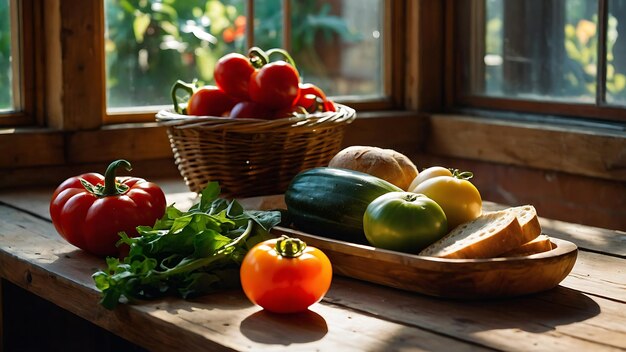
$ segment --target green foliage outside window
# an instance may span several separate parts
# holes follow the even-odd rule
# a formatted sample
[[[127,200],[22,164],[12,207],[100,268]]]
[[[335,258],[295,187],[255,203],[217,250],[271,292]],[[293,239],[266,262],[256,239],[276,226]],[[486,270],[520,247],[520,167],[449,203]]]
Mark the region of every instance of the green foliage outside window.
[[[107,39],[105,43],[107,71],[108,106],[115,107],[166,104],[170,85],[179,78],[188,81],[198,79],[201,83],[212,84],[212,70],[217,59],[228,52],[246,52],[245,34],[246,22],[243,0],[105,0],[107,27]],[[332,80],[316,47],[321,42],[330,43],[339,39],[347,43],[361,39],[346,24],[342,17],[332,14],[330,4],[319,1],[292,1],[292,54],[298,63],[301,74],[327,90],[332,90]],[[564,51],[571,64],[565,73],[563,91],[570,95],[595,94],[597,67],[597,17],[585,19],[583,7],[573,1],[568,8],[569,22],[564,29]],[[282,2],[274,0],[255,1],[255,45],[265,48],[280,47],[282,39]],[[0,0],[0,110],[12,109],[10,12],[8,0]],[[616,43],[618,20],[611,15],[608,20],[606,90],[612,99],[626,101],[626,75],[614,68],[614,60],[613,48]],[[486,53],[502,53],[501,19],[497,16],[487,23]]]
[[[586,0],[568,0],[563,5],[565,10],[562,46],[554,51],[564,55],[560,59],[555,57],[543,57],[542,60],[564,60],[556,65],[561,69],[553,78],[556,82],[551,82],[554,86],[550,92],[555,99],[576,100],[594,102],[597,88],[598,62],[598,27],[597,4]],[[525,56],[530,60],[536,47],[538,32],[533,32],[533,36],[508,38],[504,38],[505,0],[489,0],[486,7],[487,15],[485,42],[486,62],[488,66],[485,72],[486,93],[493,95],[510,94],[503,92],[503,62],[506,54],[504,49],[506,41],[521,40],[528,40],[528,52],[514,54]],[[614,55],[616,44],[619,36],[618,29],[618,19],[609,13],[606,40],[606,96],[608,102],[626,101],[626,75],[616,69],[618,63],[624,64],[624,58]],[[540,62],[532,62],[534,69],[539,70],[542,66]],[[535,83],[534,89],[538,91],[543,87],[536,86],[542,83]],[[562,45],[548,40],[552,45]],[[541,72],[548,75],[553,72]],[[539,2],[528,3],[530,6]],[[526,31],[534,31],[532,27]]]
[[[196,79],[205,84],[213,83],[213,68],[216,61],[225,54],[231,52],[246,53],[245,32],[246,22],[243,0],[161,0],[106,0],[108,37],[106,42],[108,107],[168,104],[169,88],[178,79],[189,81]],[[324,75],[323,69],[310,63],[318,63],[314,46],[318,39],[329,41],[339,38],[345,41],[358,40],[358,36],[349,29],[343,19],[330,13],[329,4],[320,4],[316,1],[293,1],[292,34],[294,38],[292,53],[296,62],[303,63],[298,68],[302,74]],[[282,34],[282,1],[255,1],[255,45],[265,49],[281,46]]]
[[[565,47],[568,57],[577,64],[578,70],[568,72],[566,77],[572,88],[581,92],[585,91],[595,95],[596,88],[596,81],[598,57],[598,48],[597,21],[591,21],[582,19],[576,25],[568,24],[565,28]],[[626,96],[626,75],[616,72],[613,63],[615,59],[613,54],[613,50],[617,37],[617,19],[611,15],[608,20],[607,49],[607,58],[606,86],[607,92],[615,96],[620,95]]]
[[[0,110],[8,110],[12,108],[12,103],[11,62],[11,45],[10,22],[8,0],[0,0]]]

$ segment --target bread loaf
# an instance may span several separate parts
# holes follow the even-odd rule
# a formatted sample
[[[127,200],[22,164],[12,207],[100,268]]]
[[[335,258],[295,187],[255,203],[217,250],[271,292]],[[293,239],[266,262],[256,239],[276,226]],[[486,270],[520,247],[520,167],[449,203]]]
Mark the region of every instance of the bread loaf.
[[[394,150],[368,146],[350,146],[337,153],[331,160],[328,166],[331,167],[348,169],[363,172],[385,180],[399,187],[404,190],[407,190],[412,181],[418,174],[417,166],[406,156]]]
[[[476,219],[458,226],[447,235],[422,251],[420,255],[448,258],[489,258],[496,257],[513,250],[534,239],[539,236],[541,232],[535,208],[529,205],[509,208],[499,211],[485,213]]]

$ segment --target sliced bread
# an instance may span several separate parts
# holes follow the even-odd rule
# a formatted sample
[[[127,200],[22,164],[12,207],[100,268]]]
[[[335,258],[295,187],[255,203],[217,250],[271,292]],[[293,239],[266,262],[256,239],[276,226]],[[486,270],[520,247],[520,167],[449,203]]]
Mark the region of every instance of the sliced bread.
[[[550,239],[547,235],[542,234],[537,237],[531,241],[526,243],[521,246],[500,255],[502,257],[512,257],[525,256],[539,253],[548,251],[552,249],[552,245]]]
[[[514,207],[494,212],[487,212],[472,221],[460,225],[454,229],[447,235],[422,251],[420,255],[432,256],[446,258],[488,258],[495,257],[519,247],[539,236],[541,232],[535,208],[529,204],[524,206]]]
[[[522,235],[525,240],[527,240],[523,243],[529,242],[538,237],[541,233],[541,227],[538,218],[536,210],[533,205],[525,205],[509,208],[508,210],[515,213],[522,228]]]
[[[519,235],[522,231],[520,224],[514,212],[503,210],[502,211],[492,212],[482,215],[472,221],[459,225],[444,237],[423,250],[419,255],[432,256],[446,258],[485,258],[494,257],[502,253],[513,249],[520,246],[525,241],[521,241]]]

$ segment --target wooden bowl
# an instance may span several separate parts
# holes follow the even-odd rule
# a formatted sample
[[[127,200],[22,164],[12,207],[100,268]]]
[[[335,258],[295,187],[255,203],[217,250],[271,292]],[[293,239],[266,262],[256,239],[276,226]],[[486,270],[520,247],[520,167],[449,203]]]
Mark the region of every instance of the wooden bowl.
[[[392,251],[320,237],[287,228],[277,227],[272,231],[279,236],[283,234],[302,239],[310,245],[320,249],[330,258],[335,274],[432,296],[460,299],[477,299],[518,296],[540,292],[556,287],[571,271],[577,258],[577,246],[569,241],[551,238],[553,250],[527,256],[483,259],[447,259],[414,255]]]

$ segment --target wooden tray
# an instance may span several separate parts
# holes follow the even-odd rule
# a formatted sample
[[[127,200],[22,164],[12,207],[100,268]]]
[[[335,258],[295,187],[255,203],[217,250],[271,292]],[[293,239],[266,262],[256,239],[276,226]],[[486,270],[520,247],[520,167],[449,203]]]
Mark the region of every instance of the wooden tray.
[[[569,241],[551,238],[553,250],[528,256],[504,258],[478,259],[445,259],[408,254],[316,236],[288,228],[278,227],[272,231],[278,235],[284,234],[304,240],[307,244],[321,249],[329,258],[336,274],[387,286],[439,297],[462,299],[474,299],[516,296],[540,292],[556,287],[571,271],[575,263],[577,255],[577,246]]]
[[[447,259],[407,254],[313,235],[285,227],[275,227],[272,232],[279,236],[283,234],[302,239],[310,245],[321,249],[330,259],[336,274],[387,286],[439,297],[462,299],[474,299],[517,296],[540,292],[556,287],[571,271],[576,261],[578,249],[574,243],[551,237],[552,250],[527,256],[483,259]],[[251,209],[286,209],[282,194],[272,196],[254,197],[243,200],[244,207]]]

